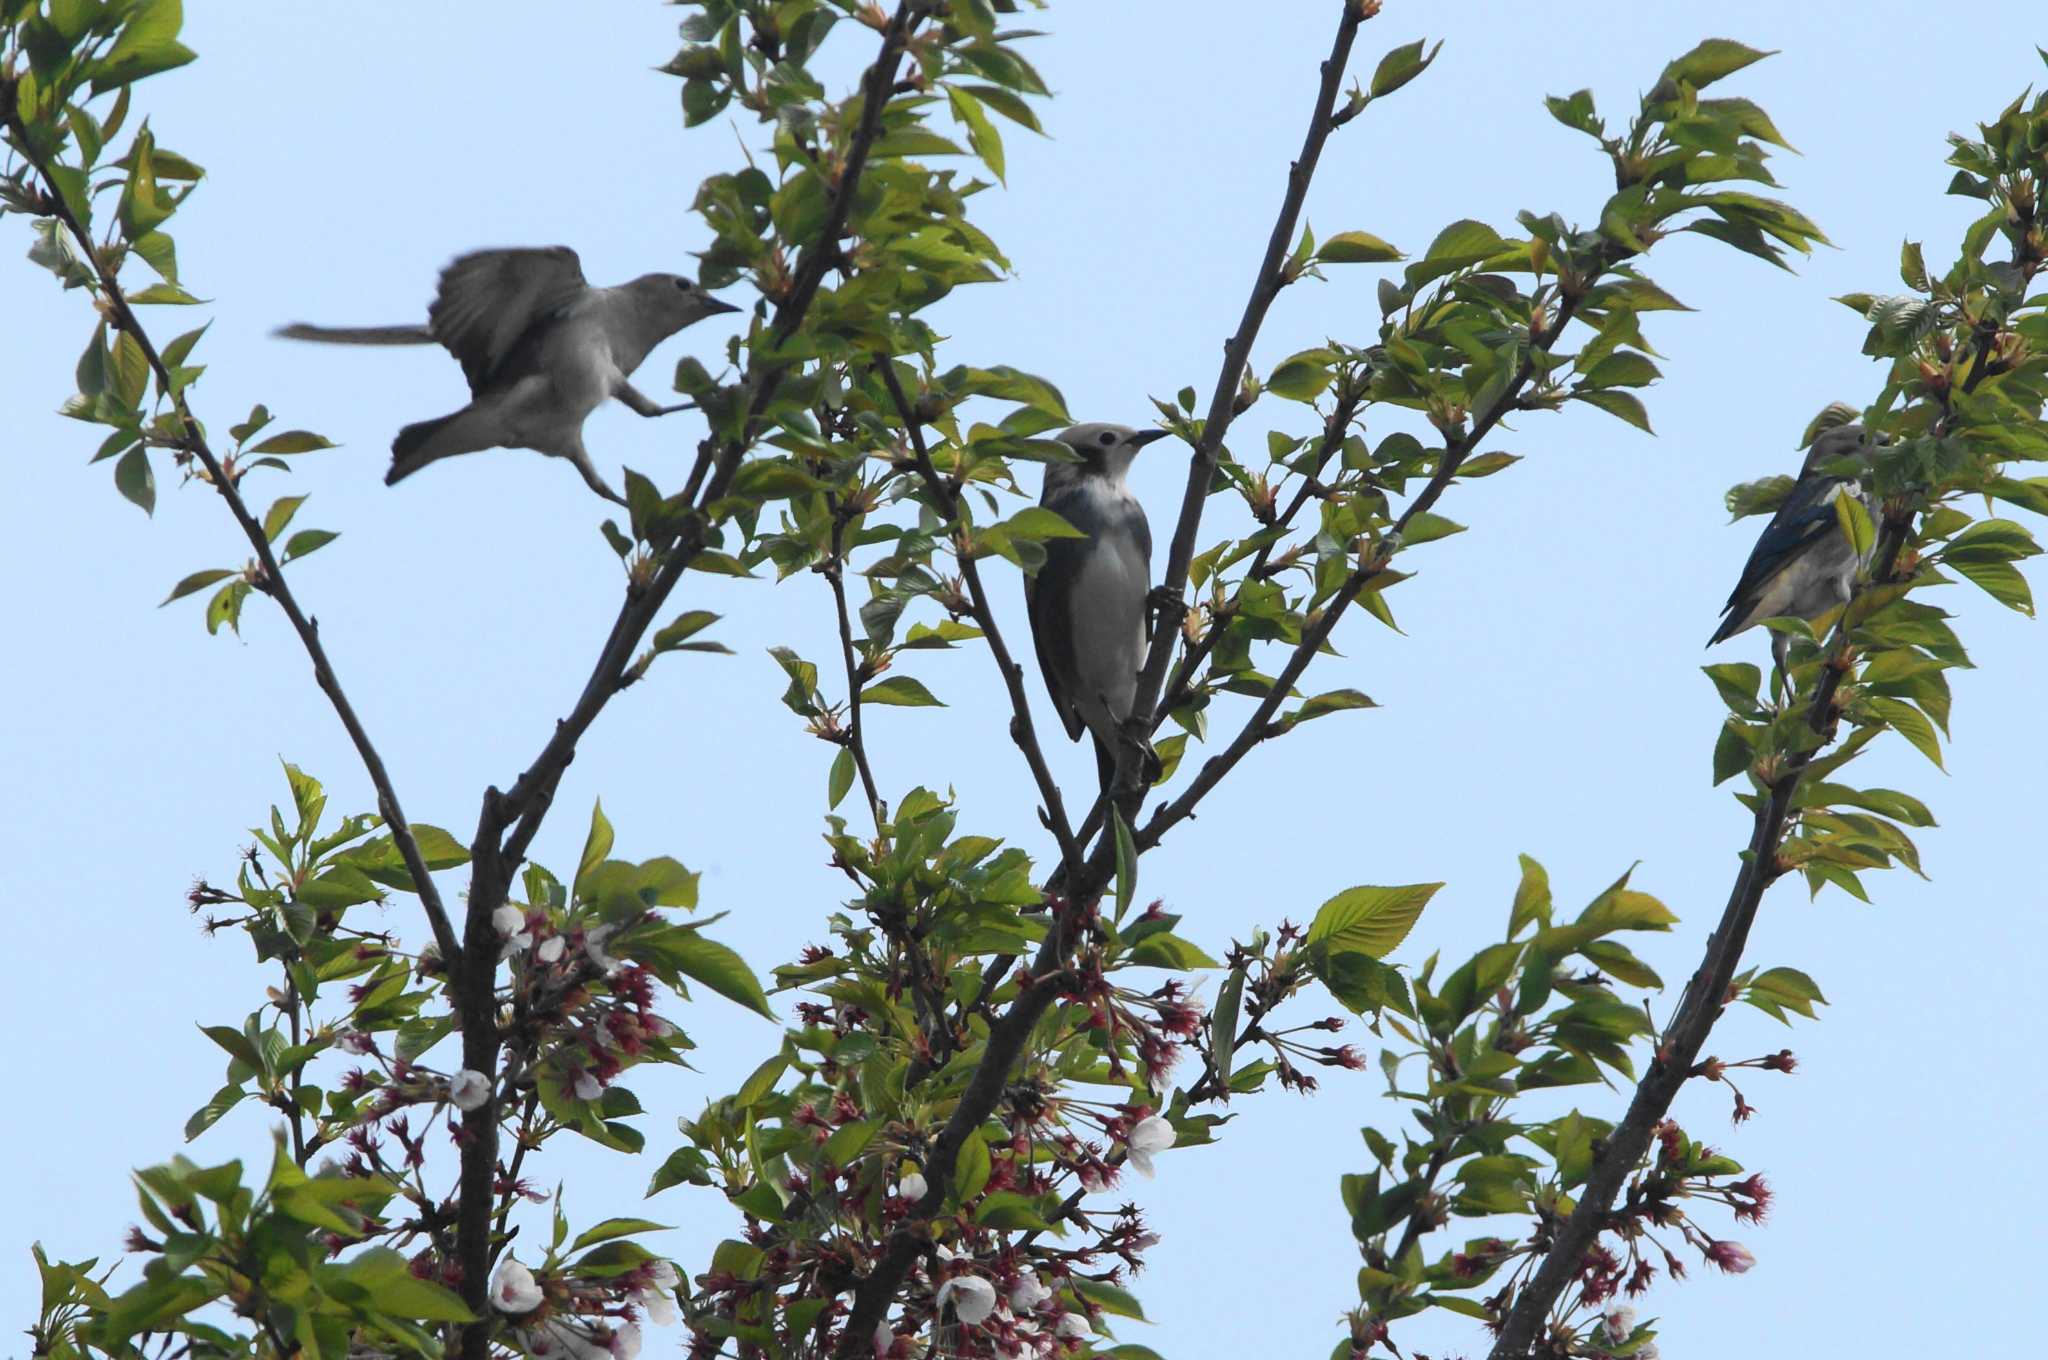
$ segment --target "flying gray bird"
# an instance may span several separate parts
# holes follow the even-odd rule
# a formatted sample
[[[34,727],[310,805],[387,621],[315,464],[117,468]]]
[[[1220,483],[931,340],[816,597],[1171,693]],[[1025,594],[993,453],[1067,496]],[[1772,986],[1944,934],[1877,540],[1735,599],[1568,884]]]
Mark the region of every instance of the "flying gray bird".
[[[1115,774],[1115,743],[1134,706],[1138,674],[1146,657],[1151,541],[1147,517],[1126,484],[1126,472],[1142,447],[1166,435],[1162,429],[1139,431],[1118,424],[1093,423],[1073,426],[1056,437],[1078,453],[1080,462],[1048,464],[1040,502],[1087,537],[1046,540],[1046,562],[1025,580],[1027,606],[1041,669],[1055,707],[1071,740],[1079,740],[1085,728],[1092,735],[1102,787],[1107,792]]]
[[[275,332],[283,337],[336,343],[382,345],[439,343],[460,361],[472,394],[471,403],[450,415],[405,426],[395,438],[386,484],[394,484],[427,464],[451,456],[495,447],[524,448],[569,459],[596,493],[624,505],[595,471],[581,437],[588,414],[612,396],[646,418],[688,409],[691,404],[660,406],[632,386],[629,377],[658,343],[704,317],[741,309],[711,296],[689,278],[667,273],[650,273],[618,287],[590,287],[573,249],[557,247],[482,250],[457,257],[442,272],[427,324],[363,327],[286,326]]]
[[[1845,493],[1869,507],[1868,495],[1857,481],[1818,470],[1821,463],[1848,457],[1867,457],[1869,446],[1865,430],[1855,423],[1831,428],[1814,439],[1795,484],[1760,536],[1724,609],[1725,618],[1709,642],[1709,647],[1770,618],[1790,616],[1813,620],[1848,601],[1862,558],[1840,529],[1834,502]],[[1774,631],[1771,646],[1779,673],[1785,673],[1790,635]]]

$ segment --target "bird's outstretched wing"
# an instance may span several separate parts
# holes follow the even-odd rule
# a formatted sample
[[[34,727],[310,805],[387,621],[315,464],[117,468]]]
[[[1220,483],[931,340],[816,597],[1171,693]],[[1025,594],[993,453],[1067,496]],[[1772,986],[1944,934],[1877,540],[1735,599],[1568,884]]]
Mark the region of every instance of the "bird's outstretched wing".
[[[577,254],[566,246],[480,250],[458,257],[443,270],[434,302],[429,309],[429,325],[433,336],[459,360],[473,393],[480,392],[534,324],[569,303],[588,288]]]
[[[1840,528],[1833,500],[1847,485],[1845,479],[1819,476],[1803,477],[1768,523],[1752,551],[1723,611],[1727,615],[1708,645],[1721,641],[1748,625],[1750,609],[1766,586],[1804,551]]]
[[[1081,568],[1081,560],[1088,546],[1086,540],[1054,539],[1044,543],[1048,557],[1037,573],[1025,577],[1027,608],[1040,669],[1055,707],[1071,741],[1080,739],[1085,726],[1064,682],[1078,673],[1078,660],[1074,653],[1073,588]]]

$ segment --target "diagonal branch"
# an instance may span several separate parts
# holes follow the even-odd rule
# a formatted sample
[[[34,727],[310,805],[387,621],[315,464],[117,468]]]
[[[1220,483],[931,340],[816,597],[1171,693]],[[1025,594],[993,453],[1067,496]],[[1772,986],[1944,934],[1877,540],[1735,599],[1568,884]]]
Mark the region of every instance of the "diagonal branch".
[[[894,1232],[859,1288],[835,1349],[836,1360],[853,1360],[871,1347],[875,1327],[890,1306],[912,1264],[930,1243],[921,1225],[943,1207],[957,1156],[967,1136],[993,1112],[1040,1019],[1059,995],[1059,981],[1076,938],[1097,907],[1115,868],[1115,840],[1103,833],[1085,863],[1076,864],[1078,847],[1059,827],[1063,862],[1055,874],[1064,898],[1054,904],[1053,920],[1016,997],[990,1028],[982,1056],[925,1161],[928,1193]],[[1167,585],[1176,594],[1183,593],[1205,497],[1253,341],[1274,298],[1286,283],[1280,271],[1322,146],[1335,125],[1333,108],[1358,27],[1377,7],[1346,0],[1330,56],[1323,62],[1317,98],[1302,153],[1291,169],[1285,200],[1238,331],[1229,343],[1207,419],[1192,460],[1188,485],[1169,558]],[[1135,713],[1149,723],[1171,656],[1176,628],[1159,628],[1140,679]],[[921,430],[888,361],[878,366],[920,459],[920,470],[944,510],[952,499],[923,450]],[[1019,670],[1012,661],[1002,665],[1014,708],[1013,733],[1023,746],[1031,731]],[[972,559],[962,553],[962,570],[975,599],[983,598]],[[1037,773],[1043,759],[1033,739],[1025,750]],[[991,617],[983,622],[993,649],[997,642]],[[1055,801],[1046,811],[1065,822]],[[1048,775],[1041,777],[1041,791],[1054,787]]]
[[[196,457],[256,553],[260,576],[253,584],[275,601],[297,634],[313,666],[315,679],[344,727],[375,789],[380,813],[414,883],[442,957],[454,966],[460,952],[453,926],[404,812],[385,764],[346,695],[319,638],[317,621],[302,610],[287,582],[263,528],[239,493],[238,483],[212,449],[160,355],[128,303],[124,292],[86,228],[75,218],[45,164],[27,150],[28,138],[21,138],[17,147],[33,166],[44,186],[49,211],[61,222],[95,272],[112,327],[133,337],[146,359],[161,394],[167,394],[181,426],[178,447]]]
[[[1623,1119],[1601,1145],[1571,1215],[1556,1232],[1535,1275],[1520,1292],[1490,1354],[1490,1360],[1526,1357],[1545,1316],[1578,1272],[1585,1254],[1605,1227],[1623,1183],[1642,1162],[1658,1125],[1689,1076],[1707,1037],[1724,1008],[1764,891],[1786,870],[1776,859],[1798,787],[1811,758],[1827,743],[1838,718],[1834,697],[1850,668],[1847,622],[1839,627],[1832,655],[1823,667],[1808,710],[1808,725],[1822,740],[1811,750],[1792,755],[1755,813],[1752,837],[1721,917],[1661,1041],[1648,1073],[1637,1087]],[[1910,524],[1910,512],[1886,516],[1873,560],[1872,586],[1891,582]]]
[[[1078,867],[1081,842],[1075,838],[1067,818],[1060,790],[1049,769],[1033,725],[1021,668],[1005,643],[971,550],[956,537],[957,556],[971,611],[986,640],[1005,683],[1012,709],[1010,733],[1029,765],[1044,806],[1048,826],[1057,841],[1064,867]],[[958,496],[933,464],[923,437],[922,426],[895,373],[893,362],[886,359],[876,365],[911,443],[919,475],[947,522],[958,524]]]
[[[1554,321],[1530,339],[1529,351],[1504,389],[1464,434],[1449,438],[1437,468],[1425,486],[1399,516],[1377,550],[1351,572],[1302,637],[1264,697],[1227,748],[1205,762],[1193,781],[1177,798],[1157,809],[1133,841],[1140,852],[1157,844],[1172,827],[1192,815],[1199,802],[1254,747],[1273,734],[1273,717],[1352,603],[1387,571],[1409,525],[1438,501],[1474,449],[1515,404],[1516,398],[1535,373],[1539,355],[1549,352],[1573,318],[1583,293],[1569,293],[1561,298]]]
[[[1339,123],[1333,111],[1358,28],[1377,8],[1350,0],[1342,0],[1342,16],[1329,56],[1323,61],[1317,98],[1300,153],[1290,168],[1286,192],[1238,328],[1229,341],[1193,455],[1162,587],[1176,597],[1183,596],[1202,514],[1225,436],[1236,413],[1238,391],[1255,340],[1271,304],[1288,282],[1283,267],[1296,233],[1296,226],[1325,141]],[[1167,627],[1156,630],[1138,685],[1133,714],[1150,730],[1179,629]]]
[[[634,681],[633,658],[642,638],[684,573],[704,548],[713,525],[707,509],[727,493],[746,453],[766,426],[763,415],[789,368],[780,349],[802,324],[829,268],[842,259],[838,243],[910,38],[925,9],[904,0],[883,31],[880,51],[862,79],[863,105],[820,233],[799,260],[792,284],[775,311],[766,344],[757,342],[750,353],[737,432],[721,441],[713,434],[700,443],[699,457],[681,499],[688,507],[650,582],[630,589],[577,703],[508,792],[487,788],[474,839],[463,982],[458,988],[464,1067],[481,1072],[495,1072],[499,1053],[493,994],[497,945],[490,914],[505,900],[511,877],[539,829],[579,742],[613,695]],[[495,1098],[463,1121],[472,1135],[462,1146],[456,1256],[463,1273],[463,1298],[481,1319],[462,1328],[460,1353],[464,1360],[488,1360],[492,1329],[486,1294],[491,1253],[491,1210],[498,1141]]]
[[[862,667],[857,659],[844,583],[846,515],[837,496],[828,496],[828,509],[834,515],[829,558],[817,569],[826,577],[834,597],[842,656],[848,690],[848,727],[845,740],[859,774],[877,836],[881,835],[884,818],[883,808],[864,742],[861,688],[865,681]]]
[[[1264,578],[1274,548],[1318,489],[1321,470],[1344,444],[1352,421],[1365,400],[1363,390],[1341,392],[1326,420],[1315,453],[1286,509],[1273,521],[1274,539],[1258,548],[1243,575],[1246,583]],[[1220,639],[1222,619],[1218,618],[1200,640],[1191,644],[1183,654],[1165,685],[1151,725],[1155,732],[1168,714],[1187,697],[1202,665]]]
[[[1868,583],[1859,583],[1843,615],[1806,712],[1806,722],[1817,739],[1812,748],[1790,754],[1755,811],[1752,835],[1724,911],[1664,1033],[1650,1069],[1636,1089],[1624,1117],[1602,1146],[1570,1217],[1557,1230],[1534,1276],[1518,1295],[1490,1354],[1490,1360],[1518,1360],[1528,1355],[1543,1320],[1569,1284],[1604,1227],[1626,1179],[1641,1165],[1658,1123],[1664,1119],[1723,1010],[1765,890],[1788,869],[1777,861],[1800,783],[1814,758],[1831,743],[1839,719],[1838,692],[1852,669],[1850,612],[1855,598],[1901,578],[1900,558],[1913,522],[1910,504],[1888,505],[1873,553]],[[1967,396],[1986,374],[1985,351],[1995,332],[1979,328],[1974,337],[1975,356],[1962,389]],[[2042,265],[2023,254],[2016,260],[2022,297]],[[1933,433],[1943,433],[1954,415],[1946,393]]]

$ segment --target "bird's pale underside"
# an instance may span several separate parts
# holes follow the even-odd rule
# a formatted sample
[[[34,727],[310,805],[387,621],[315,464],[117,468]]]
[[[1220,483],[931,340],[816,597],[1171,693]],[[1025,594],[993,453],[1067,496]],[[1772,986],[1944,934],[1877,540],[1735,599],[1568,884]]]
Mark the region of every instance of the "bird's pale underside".
[[[458,257],[443,270],[427,324],[359,327],[285,326],[277,334],[294,339],[365,345],[440,343],[460,362],[472,394],[471,403],[449,415],[405,426],[394,440],[386,483],[395,483],[431,462],[459,454],[499,447],[529,449],[569,460],[596,493],[624,504],[596,472],[582,439],[583,422],[605,399],[616,397],[638,414],[651,417],[688,409],[688,404],[660,406],[631,385],[630,376],[658,343],[704,317],[740,309],[712,297],[687,277],[656,272],[610,289],[589,286],[574,250],[560,246],[482,250]]]

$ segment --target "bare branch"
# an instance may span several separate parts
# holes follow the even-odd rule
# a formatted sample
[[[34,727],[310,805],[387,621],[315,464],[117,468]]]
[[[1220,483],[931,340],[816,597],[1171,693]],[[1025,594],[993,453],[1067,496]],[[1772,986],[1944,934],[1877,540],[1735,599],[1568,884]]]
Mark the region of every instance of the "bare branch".
[[[1807,708],[1806,722],[1818,739],[1810,749],[1791,753],[1754,812],[1752,836],[1723,912],[1622,1120],[1602,1143],[1570,1217],[1557,1230],[1534,1276],[1518,1295],[1490,1354],[1490,1360],[1519,1360],[1529,1354],[1541,1323],[1578,1271],[1585,1254],[1606,1225],[1625,1181],[1641,1165],[1655,1131],[1691,1073],[1705,1042],[1725,1008],[1764,891],[1789,869],[1777,860],[1800,783],[1814,758],[1831,745],[1839,720],[1838,691],[1852,669],[1849,613],[1856,597],[1900,579],[1900,558],[1913,522],[1910,504],[1888,504],[1873,553],[1868,582],[1859,584],[1843,614]],[[1977,330],[1966,394],[1985,372],[1984,354],[1996,328]],[[2022,274],[2021,296],[2043,264],[2022,256],[2014,262]],[[1945,396],[1936,434],[1950,423],[1951,404]]]
[[[1113,838],[1102,834],[1087,862],[1076,867],[1077,848],[1066,833],[1049,774],[1038,776],[1061,841],[1062,863],[1054,876],[1065,895],[1017,996],[990,1028],[982,1058],[925,1160],[928,1193],[893,1234],[858,1290],[835,1351],[838,1360],[852,1360],[871,1346],[875,1326],[896,1296],[906,1272],[931,1239],[919,1230],[923,1221],[939,1211],[950,1186],[955,1159],[967,1135],[992,1113],[1038,1022],[1058,994],[1057,981],[1081,924],[1093,914],[1115,868]],[[1167,585],[1183,593],[1206,492],[1253,340],[1274,297],[1284,284],[1279,272],[1321,148],[1331,129],[1334,104],[1357,28],[1375,9],[1344,0],[1338,32],[1322,76],[1303,152],[1290,171],[1288,190],[1244,317],[1228,348],[1204,430],[1191,463],[1189,482],[1169,559]],[[1000,646],[991,615],[982,622],[1013,699],[1013,731],[1037,775],[1044,761],[1031,732],[1019,669]],[[950,519],[952,496],[924,451],[921,430],[889,362],[878,366],[910,436],[928,486]],[[1161,628],[1154,637],[1134,711],[1149,722],[1170,659],[1176,630]],[[960,562],[973,599],[983,599],[973,561],[963,552]]]
[[[253,516],[221,459],[213,451],[156,348],[132,310],[119,283],[88,232],[72,214],[47,167],[26,150],[27,138],[17,145],[44,183],[48,208],[64,226],[95,273],[113,327],[134,337],[146,359],[161,393],[167,395],[181,424],[179,447],[198,460],[254,550],[261,575],[255,586],[273,599],[286,616],[313,665],[315,680],[343,725],[376,791],[379,811],[415,885],[440,952],[453,968],[460,955],[457,937],[383,761],[347,697],[320,640],[317,621],[304,613],[286,580],[261,523]]]
[[[956,539],[957,555],[971,610],[1002,675],[1012,705],[1011,734],[1030,767],[1042,801],[1048,825],[1058,845],[1063,866],[1078,867],[1081,847],[1068,822],[1059,786],[1051,774],[1033,725],[1021,668],[1005,643],[972,553]],[[937,470],[930,457],[919,421],[889,360],[876,365],[910,441],[920,477],[948,521],[958,525],[958,497],[953,488]]]
[[[866,678],[856,656],[844,583],[845,552],[844,537],[847,519],[837,496],[827,496],[828,508],[833,516],[830,557],[817,568],[829,583],[835,602],[842,656],[848,691],[848,726],[845,749],[851,753],[863,787],[877,836],[881,833],[884,820],[883,808],[863,738],[861,690]]]
[[[1336,125],[1333,113],[1358,27],[1377,10],[1353,0],[1341,0],[1342,16],[1330,53],[1322,65],[1318,96],[1300,153],[1290,168],[1287,189],[1236,333],[1230,339],[1190,465],[1180,513],[1170,547],[1163,587],[1183,596],[1202,514],[1224,438],[1235,415],[1238,391],[1255,340],[1271,304],[1288,282],[1282,268],[1296,235],[1296,225],[1325,142]],[[1163,627],[1156,632],[1139,681],[1133,712],[1150,729],[1179,630]]]

